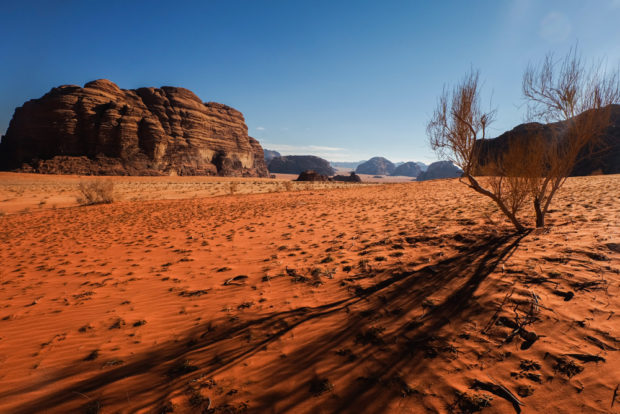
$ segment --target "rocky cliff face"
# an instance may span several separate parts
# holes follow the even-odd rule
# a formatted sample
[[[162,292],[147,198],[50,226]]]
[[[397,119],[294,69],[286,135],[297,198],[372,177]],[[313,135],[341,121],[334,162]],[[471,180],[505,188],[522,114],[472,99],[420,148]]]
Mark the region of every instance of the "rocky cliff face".
[[[393,173],[395,169],[395,165],[388,160],[382,157],[374,157],[364,163],[359,165],[356,169],[356,173],[360,174],[381,175],[389,175]]]
[[[96,80],[83,86],[67,85],[54,88],[41,98],[29,101],[16,110],[8,129],[0,144],[0,170],[14,169],[45,173],[145,175],[177,174],[182,175],[262,176],[268,175],[262,149],[258,141],[248,136],[248,130],[241,112],[225,105],[211,102],[204,103],[192,92],[183,88],[170,87],[123,90],[109,80]]]
[[[316,156],[311,156],[288,156],[276,157],[271,160],[268,165],[269,171],[273,173],[300,174],[300,173],[308,170],[312,170],[319,174],[330,176],[334,174],[335,172],[328,161]]]
[[[462,170],[449,161],[439,161],[433,163],[429,165],[427,170],[419,174],[416,181],[422,181],[435,179],[452,178],[460,177],[462,173]]]
[[[571,175],[580,176],[593,174],[620,174],[620,105],[612,105],[608,120],[609,124],[599,142],[590,150],[584,150],[580,156],[578,161],[574,167]],[[533,123],[520,124],[513,129],[504,133],[496,138],[482,141],[477,141],[477,145],[481,145],[480,161],[483,166],[489,157],[496,157],[498,153],[507,150],[509,143],[513,140],[524,140],[539,135],[550,140],[555,136],[561,135],[565,127],[565,122],[557,122],[547,124]]]

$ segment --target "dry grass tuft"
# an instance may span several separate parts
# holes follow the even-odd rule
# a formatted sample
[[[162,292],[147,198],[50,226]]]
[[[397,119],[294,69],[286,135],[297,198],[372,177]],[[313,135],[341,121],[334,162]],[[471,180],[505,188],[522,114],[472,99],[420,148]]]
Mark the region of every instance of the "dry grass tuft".
[[[113,203],[115,200],[114,184],[112,181],[104,180],[95,180],[97,181],[84,182],[80,182],[78,186],[78,190],[81,196],[77,198],[78,203],[82,205],[107,204]]]

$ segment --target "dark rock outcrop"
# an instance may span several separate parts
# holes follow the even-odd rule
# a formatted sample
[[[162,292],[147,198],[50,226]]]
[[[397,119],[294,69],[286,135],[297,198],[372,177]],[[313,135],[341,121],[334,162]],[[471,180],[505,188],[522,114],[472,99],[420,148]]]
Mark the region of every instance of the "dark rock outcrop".
[[[570,175],[577,176],[589,175],[594,173],[611,174],[620,174],[620,105],[611,105],[609,125],[597,144],[594,148],[583,151]],[[504,133],[496,138],[477,142],[481,147],[481,162],[484,166],[487,157],[494,157],[508,148],[508,144],[513,140],[520,140],[539,135],[545,139],[549,139],[562,133],[565,128],[565,123],[560,122],[546,124],[536,123],[529,123],[521,124],[511,130]]]
[[[265,149],[263,150],[264,154],[264,158],[266,163],[268,164],[272,159],[277,157],[281,157],[281,155],[279,152],[272,150]]]
[[[312,170],[320,174],[328,176],[332,176],[335,172],[328,161],[318,157],[309,155],[305,156],[287,156],[277,157],[271,160],[268,165],[268,168],[271,173],[298,174],[308,170]]]
[[[418,175],[417,181],[422,181],[435,179],[452,178],[460,177],[462,173],[462,170],[449,161],[438,161],[430,164],[427,170]]]
[[[0,144],[0,169],[48,173],[146,175],[178,174],[185,175],[268,176],[262,148],[256,140],[248,136],[248,130],[241,112],[222,104],[210,102],[204,103],[192,92],[184,88],[170,87],[123,90],[109,80],[95,80],[83,86],[67,85],[54,88],[42,97],[27,102],[17,109]]]
[[[357,167],[355,172],[359,174],[382,175],[388,175],[392,174],[395,169],[395,165],[388,160],[382,157],[374,157],[362,164]]]
[[[328,177],[313,170],[308,170],[300,173],[296,181],[303,181],[320,182],[329,181],[329,177]]]
[[[420,167],[417,163],[413,162],[407,162],[397,166],[391,175],[394,176],[398,176],[417,177],[422,171]]]
[[[343,182],[347,182],[358,183],[362,182],[361,178],[354,172],[352,171],[349,176],[341,175],[337,175],[332,178],[333,181]]]

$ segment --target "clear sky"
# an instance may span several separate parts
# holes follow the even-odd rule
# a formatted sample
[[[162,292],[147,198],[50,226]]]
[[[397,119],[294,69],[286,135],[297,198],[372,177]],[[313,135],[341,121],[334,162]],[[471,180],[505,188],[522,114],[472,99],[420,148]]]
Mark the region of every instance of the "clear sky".
[[[490,135],[497,135],[523,121],[520,76],[529,61],[537,62],[550,50],[562,55],[578,42],[584,57],[606,58],[611,66],[620,63],[620,0],[416,1],[227,0],[223,1],[81,1],[1,1],[0,11],[0,134],[5,132],[15,107],[62,84],[83,84],[93,79],[108,78],[123,88],[169,85],[187,87],[205,101],[223,102],[243,112],[250,131],[266,148],[278,150],[285,154],[313,154],[337,161],[355,161],[379,155],[395,161],[431,161],[436,158],[428,145],[424,128],[444,84],[457,82],[470,67],[480,69],[486,98],[499,112]]]

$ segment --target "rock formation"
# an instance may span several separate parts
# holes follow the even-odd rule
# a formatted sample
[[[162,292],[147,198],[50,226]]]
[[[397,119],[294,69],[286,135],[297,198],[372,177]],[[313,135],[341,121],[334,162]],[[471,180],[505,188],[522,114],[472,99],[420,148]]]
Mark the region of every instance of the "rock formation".
[[[458,177],[462,174],[462,170],[449,161],[439,161],[433,163],[429,165],[427,170],[419,174],[416,181],[422,181],[435,179],[450,178],[454,178]]]
[[[571,175],[575,176],[588,175],[595,173],[608,174],[620,174],[620,105],[612,105],[610,114],[609,125],[597,145],[589,151],[587,150],[582,153],[579,160],[573,169]],[[493,156],[499,151],[505,150],[511,140],[515,139],[519,140],[540,134],[549,139],[555,135],[561,134],[564,127],[564,122],[557,122],[548,124],[534,123],[521,124],[514,128],[493,139],[488,139],[483,142],[477,141],[482,145],[481,152],[481,159],[482,165],[487,157]]]
[[[264,158],[266,163],[268,164],[272,159],[277,157],[281,157],[281,155],[279,152],[272,150],[264,149]]]
[[[398,176],[417,177],[422,171],[420,167],[417,163],[413,162],[407,162],[397,166],[391,175],[394,176]]]
[[[271,160],[268,165],[268,169],[272,173],[299,174],[304,171],[311,170],[323,175],[330,176],[334,174],[335,172],[328,161],[318,157],[309,155],[307,156],[289,156],[277,157]]]
[[[358,183],[362,182],[361,178],[353,171],[351,171],[349,176],[343,175],[336,175],[331,179],[334,181],[345,182],[349,182]]]
[[[170,87],[123,90],[109,80],[95,80],[83,86],[67,85],[54,88],[42,97],[27,102],[17,109],[0,144],[0,169],[48,173],[146,175],[176,174],[183,175],[268,176],[262,149],[258,141],[248,136],[248,129],[240,112],[223,104],[209,102],[204,103],[192,92],[184,88]]]
[[[318,181],[320,182],[329,181],[329,177],[323,174],[321,174],[313,170],[307,170],[302,172],[301,172],[296,180],[297,181],[309,181],[314,182]]]
[[[388,175],[392,174],[395,169],[395,165],[388,160],[382,157],[374,157],[364,163],[359,165],[356,169],[356,173],[360,174],[381,175]]]

